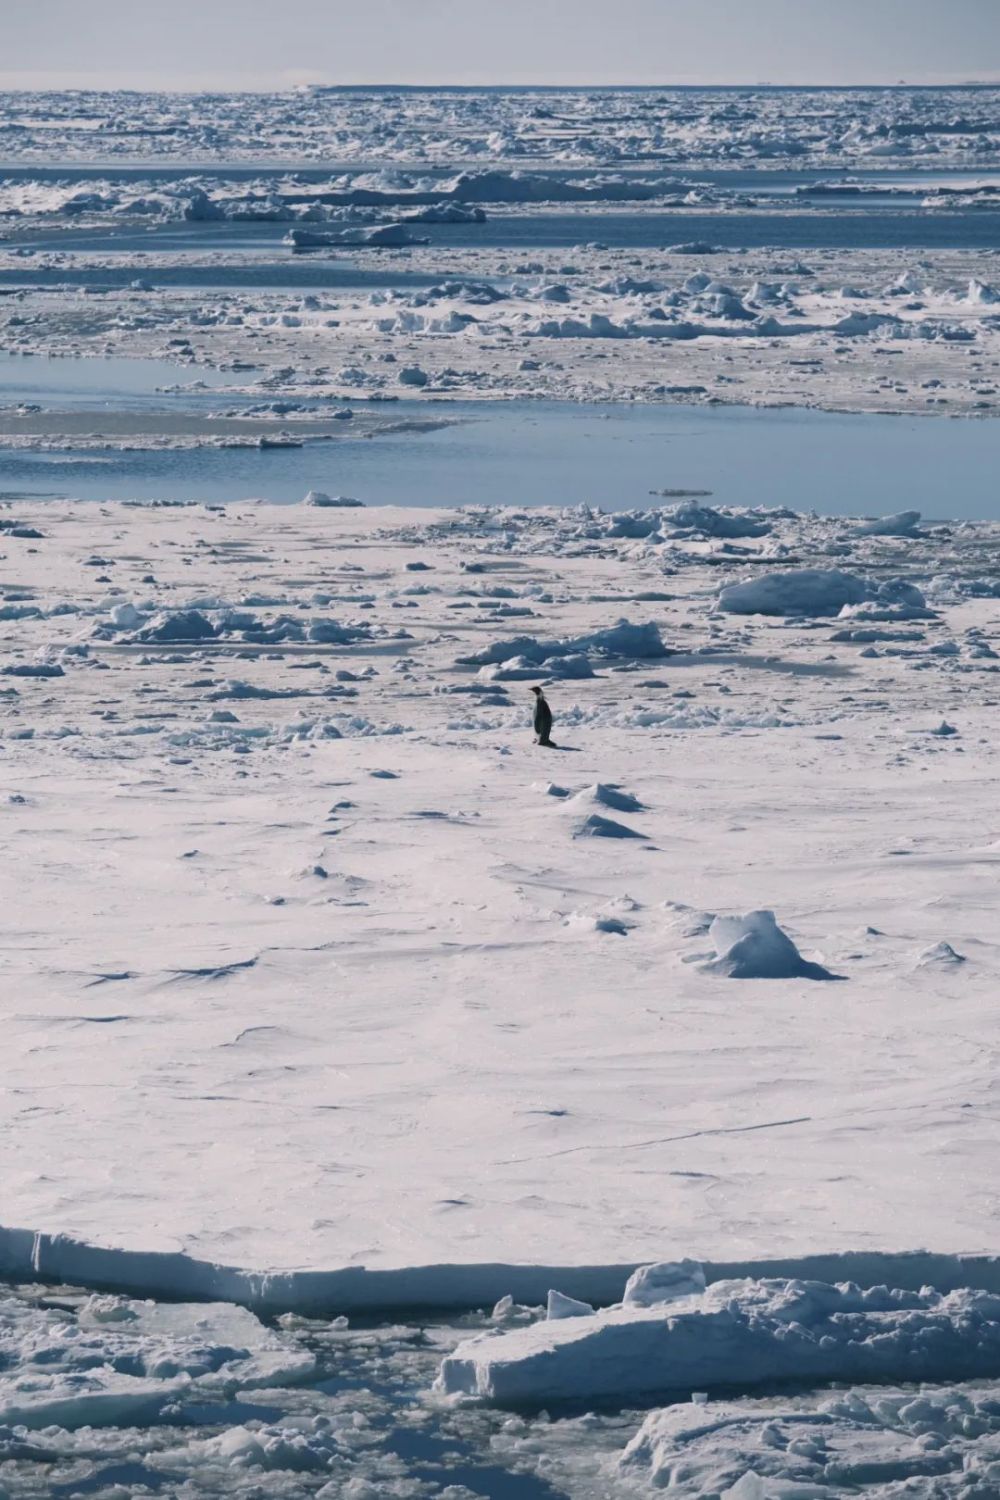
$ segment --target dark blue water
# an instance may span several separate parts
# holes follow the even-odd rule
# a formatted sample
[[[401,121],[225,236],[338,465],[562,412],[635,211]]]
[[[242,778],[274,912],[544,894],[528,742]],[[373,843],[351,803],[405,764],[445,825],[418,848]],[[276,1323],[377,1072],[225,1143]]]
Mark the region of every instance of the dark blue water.
[[[529,253],[532,249],[569,248],[594,241],[613,249],[650,249],[698,241],[730,249],[767,247],[788,250],[839,249],[1000,249],[1000,213],[987,210],[967,212],[915,211],[910,208],[859,211],[758,213],[705,213],[689,210],[587,214],[573,212],[492,218],[482,225],[448,227],[446,240],[438,226],[425,226],[435,244],[502,247]]]
[[[375,266],[360,267],[332,250],[318,256],[293,256],[287,248],[271,246],[276,258],[260,260],[244,255],[236,265],[207,265],[194,262],[163,265],[151,260],[150,266],[138,268],[133,264],[78,267],[72,265],[35,266],[29,257],[23,264],[0,271],[0,289],[25,286],[40,287],[84,286],[124,290],[139,278],[156,288],[195,288],[205,291],[263,290],[294,295],[310,291],[333,290],[417,289],[441,282],[442,276],[410,271],[403,256],[396,255]]]
[[[615,510],[651,504],[650,491],[664,488],[710,490],[717,504],[780,505],[832,514],[877,514],[915,507],[929,517],[1000,519],[1000,421],[840,414],[788,409],[586,406],[549,402],[491,405],[457,402],[382,406],[381,413],[452,416],[459,424],[433,432],[311,444],[302,448],[263,452],[243,449],[140,452],[34,453],[0,451],[0,492],[78,497],[82,500],[153,498],[224,502],[255,497],[284,502],[299,500],[311,488],[355,496],[371,504],[432,505],[574,505],[585,501]]]
[[[437,248],[505,248],[527,254],[541,249],[568,248],[596,242],[614,249],[656,249],[697,240],[729,249],[765,247],[784,250],[853,249],[909,250],[954,249],[1000,250],[1000,212],[989,209],[958,211],[917,209],[911,204],[860,209],[850,200],[839,209],[708,213],[689,209],[609,212],[495,213],[482,225],[413,225],[415,233],[428,237]],[[288,229],[288,224],[213,223],[168,225],[139,229],[28,232],[12,237],[12,243],[40,250],[83,251],[105,255],[136,252],[163,253],[222,251],[276,253]],[[406,251],[382,252],[387,268],[406,262]],[[296,263],[306,258],[286,252]]]

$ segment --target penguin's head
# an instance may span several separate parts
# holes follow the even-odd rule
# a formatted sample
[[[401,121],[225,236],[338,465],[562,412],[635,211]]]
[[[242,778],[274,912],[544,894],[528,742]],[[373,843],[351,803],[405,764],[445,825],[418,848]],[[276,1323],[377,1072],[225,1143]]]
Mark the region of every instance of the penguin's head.
[[[534,686],[530,689],[532,693],[538,696],[542,696],[542,688],[538,686]]]

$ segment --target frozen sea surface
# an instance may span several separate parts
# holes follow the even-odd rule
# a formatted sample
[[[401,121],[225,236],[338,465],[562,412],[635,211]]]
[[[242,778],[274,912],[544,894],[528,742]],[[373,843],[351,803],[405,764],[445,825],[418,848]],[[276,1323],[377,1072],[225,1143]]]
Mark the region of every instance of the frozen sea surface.
[[[32,1308],[0,1306],[0,1483],[14,1500],[78,1494],[257,1500],[624,1500],[665,1486],[695,1496],[996,1500],[1000,1307],[990,1169],[994,1156],[996,578],[997,525],[923,526],[914,512],[870,524],[772,512],[647,504],[630,512],[15,504],[3,511],[2,821],[13,859],[0,870],[8,933],[1,956],[5,1207],[0,1256],[5,1275],[89,1283],[107,1294],[207,1299],[217,1307],[36,1294]],[[602,1317],[564,1299],[536,1333],[547,1292],[611,1303],[637,1259],[702,1254],[712,1298],[686,1309],[664,1350],[654,1315]],[[530,745],[527,687],[548,680],[558,752]],[[403,1304],[399,1328],[335,1322]],[[600,1358],[573,1363],[577,1338]]]
[[[915,508],[876,525],[772,510],[730,512],[645,498],[633,511],[193,506],[13,502],[2,512],[1,816],[12,858],[0,870],[7,925],[0,976],[12,1003],[0,1018],[5,1202],[0,1262],[85,1281],[231,1296],[256,1269],[283,1310],[330,1271],[344,1311],[367,1290],[409,1301],[547,1290],[527,1267],[580,1267],[553,1284],[590,1301],[631,1261],[683,1252],[725,1261],[912,1248],[990,1253],[993,1201],[977,1187],[994,1156],[992,1031],[997,958],[992,919],[995,870],[996,523],[922,524]],[[531,745],[528,687],[549,680],[559,752]],[[770,911],[801,957],[764,920],[712,921]],[[723,973],[744,933],[745,979]],[[470,1287],[454,1264],[487,1268]]]
[[[985,85],[942,88],[600,88],[387,88],[317,88],[258,95],[250,112],[244,96],[123,93],[68,94],[23,92],[2,96],[3,112],[11,128],[4,150],[12,164],[112,164],[121,161],[171,168],[225,162],[259,171],[265,167],[362,167],[394,161],[426,168],[509,156],[541,166],[610,165],[620,170],[651,163],[730,169],[735,164],[754,171],[788,167],[859,169],[884,166],[981,167],[996,160],[996,88]]]

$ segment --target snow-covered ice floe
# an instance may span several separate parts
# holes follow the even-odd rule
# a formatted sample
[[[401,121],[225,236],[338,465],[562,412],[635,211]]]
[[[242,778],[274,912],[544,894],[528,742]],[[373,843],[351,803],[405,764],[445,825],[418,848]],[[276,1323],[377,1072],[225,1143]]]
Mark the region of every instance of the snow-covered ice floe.
[[[687,1253],[704,1257],[712,1280],[790,1276],[910,1289],[994,1286],[995,1268],[956,1257],[994,1244],[989,1196],[967,1188],[989,1172],[990,1053],[997,974],[987,888],[999,856],[990,827],[997,527],[927,523],[908,536],[859,534],[858,521],[753,507],[696,514],[642,496],[633,510],[159,505],[9,502],[1,557],[0,806],[4,843],[19,856],[0,865],[3,942],[0,1271],[130,1292],[241,1301],[260,1313],[543,1301],[549,1288],[595,1306],[616,1299],[636,1263]],[[846,616],[720,612],[718,593],[779,574],[836,572],[856,582]],[[530,688],[548,683],[554,747],[533,744]],[[923,1244],[944,1260],[878,1260]],[[808,1257],[867,1254],[863,1267]],[[322,467],[313,488],[338,492]]]
[[[462,1345],[443,1361],[437,1387],[442,1394],[475,1396],[502,1405],[541,1405],[555,1402],[632,1401],[667,1391],[746,1389],[782,1382],[965,1380],[1000,1372],[1000,1298],[994,1293],[965,1289],[943,1294],[928,1288],[918,1292],[799,1280],[722,1280],[689,1292],[693,1277],[683,1268],[664,1267],[642,1273],[646,1296],[597,1312],[582,1306],[566,1309],[557,1301],[545,1322],[483,1334]]]

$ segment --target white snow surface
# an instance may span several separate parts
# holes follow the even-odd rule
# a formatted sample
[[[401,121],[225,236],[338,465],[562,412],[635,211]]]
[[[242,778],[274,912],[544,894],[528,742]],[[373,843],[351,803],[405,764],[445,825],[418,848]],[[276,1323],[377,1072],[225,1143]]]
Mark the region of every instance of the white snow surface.
[[[858,536],[856,523],[774,513],[746,554],[647,535],[596,512],[18,504],[3,513],[40,535],[2,538],[3,666],[61,666],[63,675],[0,676],[2,1015],[0,1267],[148,1292],[169,1287],[276,1307],[312,1302],[544,1300],[547,1287],[592,1303],[617,1297],[635,1265],[691,1257],[711,1264],[711,1276],[799,1274],[916,1289],[1000,1284],[984,1261],[973,1278],[948,1256],[995,1252],[993,1036],[998,960],[993,906],[1000,831],[996,826],[994,601],[965,584],[993,576],[1000,529],[974,523],[908,537]],[[863,649],[823,621],[716,614],[718,584],[759,578],[776,548],[822,573],[831,559],[876,596],[886,576],[933,592],[939,612]],[[586,654],[594,676],[549,683],[557,750],[532,745],[530,681],[479,682],[475,660],[509,638],[511,605],[531,639]],[[767,910],[804,960],[841,977],[836,985],[771,974],[743,983],[711,970],[713,921]],[[141,624],[197,612],[212,630],[189,639],[141,640]],[[604,813],[636,838],[573,836]],[[902,1266],[893,1254],[923,1247],[939,1257]]]

